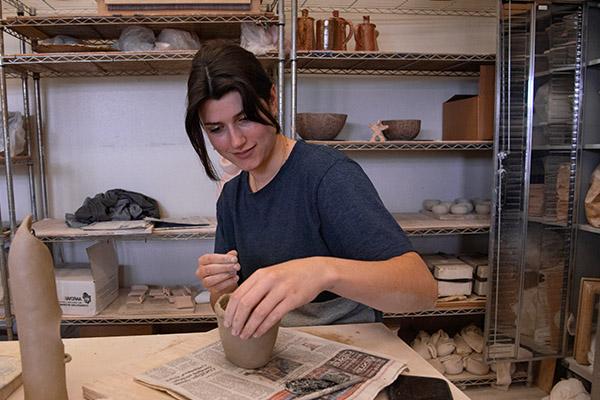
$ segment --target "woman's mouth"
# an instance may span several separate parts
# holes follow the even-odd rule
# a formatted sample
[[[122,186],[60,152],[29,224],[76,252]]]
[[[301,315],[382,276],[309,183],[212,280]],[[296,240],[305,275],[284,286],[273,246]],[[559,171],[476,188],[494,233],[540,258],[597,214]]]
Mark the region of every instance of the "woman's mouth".
[[[254,148],[254,146],[244,151],[242,151],[233,153],[236,158],[241,159],[246,159],[250,157]]]

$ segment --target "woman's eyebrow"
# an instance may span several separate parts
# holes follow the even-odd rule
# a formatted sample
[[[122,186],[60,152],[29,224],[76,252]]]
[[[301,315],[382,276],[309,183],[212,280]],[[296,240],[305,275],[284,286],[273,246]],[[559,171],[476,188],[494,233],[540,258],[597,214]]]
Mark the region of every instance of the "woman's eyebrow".
[[[221,124],[223,122],[203,122],[203,124],[204,126],[215,125]],[[233,119],[236,119],[244,115],[245,115],[245,111],[243,110],[233,116]]]

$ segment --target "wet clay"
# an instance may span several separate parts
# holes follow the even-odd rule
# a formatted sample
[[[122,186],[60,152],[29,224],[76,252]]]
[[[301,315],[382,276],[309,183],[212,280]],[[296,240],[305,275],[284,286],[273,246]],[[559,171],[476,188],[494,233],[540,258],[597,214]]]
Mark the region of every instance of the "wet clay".
[[[65,359],[64,347],[60,335],[61,310],[58,303],[52,257],[47,247],[31,234],[31,216],[26,216],[12,241],[8,259],[11,295],[13,300],[17,323],[22,367],[22,377],[25,400],[68,400],[64,363]]]
[[[214,308],[217,318],[219,332],[226,357],[230,362],[242,368],[251,369],[259,368],[267,364],[271,360],[272,353],[277,337],[279,324],[275,325],[260,337],[243,340],[238,337],[231,334],[231,329],[224,326],[224,315],[229,299],[230,294],[223,294],[217,301]]]

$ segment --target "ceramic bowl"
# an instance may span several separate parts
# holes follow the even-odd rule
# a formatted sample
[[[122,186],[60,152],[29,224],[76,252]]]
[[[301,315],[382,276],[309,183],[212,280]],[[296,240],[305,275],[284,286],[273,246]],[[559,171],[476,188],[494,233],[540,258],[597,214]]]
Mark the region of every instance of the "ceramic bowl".
[[[388,125],[388,128],[382,131],[387,140],[412,140],[419,134],[421,126],[421,120],[383,120],[381,121],[384,125]]]
[[[333,140],[341,131],[347,119],[347,114],[325,113],[298,113],[296,116],[296,131],[304,140]]]
[[[231,334],[231,329],[224,326],[224,315],[230,296],[229,294],[224,294],[219,298],[215,304],[215,313],[217,317],[218,328],[226,359],[239,367],[247,369],[253,369],[262,367],[270,361],[272,353],[277,337],[279,324],[276,324],[263,335],[257,338],[252,337],[248,339],[243,340]]]

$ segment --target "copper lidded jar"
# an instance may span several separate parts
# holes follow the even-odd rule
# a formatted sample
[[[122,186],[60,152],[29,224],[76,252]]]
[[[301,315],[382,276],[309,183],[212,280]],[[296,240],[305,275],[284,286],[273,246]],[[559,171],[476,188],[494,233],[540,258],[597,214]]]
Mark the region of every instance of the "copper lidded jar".
[[[376,29],[376,25],[370,22],[370,16],[363,16],[363,22],[359,24],[354,27],[355,49],[357,51],[378,51],[377,37],[379,36],[379,32]]]
[[[342,51],[347,50],[347,44],[353,36],[353,28],[351,22],[339,16],[339,11],[334,10],[331,17],[322,20],[318,20],[316,24],[316,50],[329,50]]]
[[[301,16],[297,18],[297,50],[301,51],[305,51],[314,50],[315,48],[314,18],[309,16],[307,8],[301,11]]]

